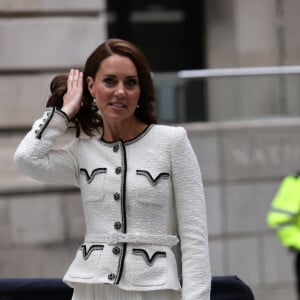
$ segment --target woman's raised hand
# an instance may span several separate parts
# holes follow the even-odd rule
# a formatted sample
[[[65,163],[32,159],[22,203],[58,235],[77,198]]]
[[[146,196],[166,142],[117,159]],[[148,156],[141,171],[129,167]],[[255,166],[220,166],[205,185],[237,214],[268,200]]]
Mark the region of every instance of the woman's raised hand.
[[[83,73],[76,69],[71,69],[68,76],[67,85],[67,91],[63,97],[63,106],[61,110],[65,112],[69,117],[71,119],[80,109],[82,100],[83,86]]]

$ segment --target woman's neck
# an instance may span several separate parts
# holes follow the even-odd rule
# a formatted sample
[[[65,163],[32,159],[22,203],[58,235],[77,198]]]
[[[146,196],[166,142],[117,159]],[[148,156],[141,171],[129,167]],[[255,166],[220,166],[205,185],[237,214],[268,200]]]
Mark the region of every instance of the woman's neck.
[[[103,121],[104,125],[103,130],[103,134],[102,138],[106,141],[109,142],[113,142],[119,139],[126,141],[130,140],[134,138],[144,131],[147,126],[147,124],[143,123],[136,118],[131,119],[124,122],[107,122]]]

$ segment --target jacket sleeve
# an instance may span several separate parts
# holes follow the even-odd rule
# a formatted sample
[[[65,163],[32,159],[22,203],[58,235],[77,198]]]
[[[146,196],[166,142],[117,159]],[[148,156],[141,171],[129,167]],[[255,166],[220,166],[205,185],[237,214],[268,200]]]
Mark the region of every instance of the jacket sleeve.
[[[41,119],[39,119],[33,124],[32,128],[23,139],[16,150],[14,157],[14,161],[18,169],[23,173],[37,180],[52,183],[64,184],[78,186],[78,173],[77,160],[74,154],[76,143],[76,141],[65,147],[58,150],[54,150],[53,147],[57,137],[64,134],[68,126],[68,117],[61,111],[55,108],[48,108],[43,115]]]
[[[295,249],[300,250],[300,228],[299,224],[300,202],[300,177],[290,175],[284,178],[271,204],[271,208],[267,215],[267,224],[271,229],[275,231],[279,239],[284,246]]]
[[[206,300],[210,299],[211,280],[211,275],[209,258],[206,207],[200,170],[197,159],[191,145],[184,128],[179,127],[177,130],[177,135],[173,144],[172,159],[172,177],[179,234],[181,244],[182,260],[183,285],[182,290],[182,300]]]

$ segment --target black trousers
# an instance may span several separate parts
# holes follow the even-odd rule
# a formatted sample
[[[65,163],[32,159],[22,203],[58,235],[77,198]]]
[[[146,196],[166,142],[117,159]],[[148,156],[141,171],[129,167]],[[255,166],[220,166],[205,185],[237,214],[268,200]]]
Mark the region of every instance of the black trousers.
[[[296,287],[298,296],[298,300],[300,300],[300,252],[296,252],[295,265],[296,282]]]

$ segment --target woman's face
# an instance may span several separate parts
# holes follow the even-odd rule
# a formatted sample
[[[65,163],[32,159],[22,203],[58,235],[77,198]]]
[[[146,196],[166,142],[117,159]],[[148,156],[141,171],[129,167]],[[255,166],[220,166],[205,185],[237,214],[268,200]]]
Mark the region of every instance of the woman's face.
[[[91,76],[87,78],[88,86],[91,95],[95,98],[96,104],[100,112],[104,122],[120,122],[128,120],[135,117],[134,113],[137,107],[141,91],[136,67],[130,59],[124,56],[116,55],[112,55],[102,61],[94,80]]]

